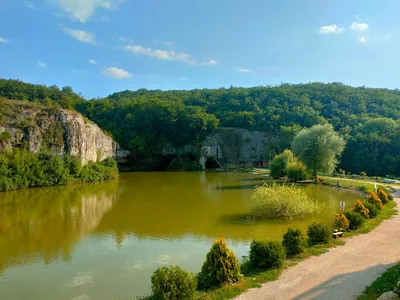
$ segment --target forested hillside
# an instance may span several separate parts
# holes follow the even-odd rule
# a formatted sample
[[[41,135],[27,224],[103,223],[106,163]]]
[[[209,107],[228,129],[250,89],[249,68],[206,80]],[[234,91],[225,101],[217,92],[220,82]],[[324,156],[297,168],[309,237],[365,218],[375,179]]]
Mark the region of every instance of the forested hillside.
[[[371,175],[382,175],[395,174],[400,177],[400,90],[376,89],[361,87],[356,88],[337,83],[328,84],[318,83],[300,84],[296,85],[286,84],[274,87],[234,88],[209,89],[185,91],[150,91],[142,89],[137,91],[126,91],[113,94],[106,98],[86,101],[67,87],[60,90],[56,87],[35,86],[17,81],[0,80],[0,97],[11,99],[21,99],[76,109],[111,133],[124,148],[132,150],[138,158],[146,154],[159,150],[166,141],[179,148],[189,142],[200,141],[219,126],[228,127],[238,127],[266,132],[269,136],[267,158],[289,147],[293,137],[301,128],[320,123],[331,123],[337,131],[345,137],[347,144],[340,167],[355,174],[364,171]]]

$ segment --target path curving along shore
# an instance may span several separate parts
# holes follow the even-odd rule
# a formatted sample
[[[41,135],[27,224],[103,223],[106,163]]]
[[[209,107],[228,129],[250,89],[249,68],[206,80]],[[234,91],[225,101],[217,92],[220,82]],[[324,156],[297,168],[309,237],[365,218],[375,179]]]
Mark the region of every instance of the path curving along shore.
[[[367,234],[363,234],[347,239],[344,246],[333,248],[323,255],[311,257],[290,268],[284,270],[278,280],[266,283],[259,289],[251,289],[236,298],[240,300],[271,299],[275,300],[282,299],[293,299],[348,300],[354,299],[381,274],[387,269],[400,261],[400,214],[398,213],[390,219],[384,221],[376,228]],[[393,197],[400,208],[400,189],[398,188]]]

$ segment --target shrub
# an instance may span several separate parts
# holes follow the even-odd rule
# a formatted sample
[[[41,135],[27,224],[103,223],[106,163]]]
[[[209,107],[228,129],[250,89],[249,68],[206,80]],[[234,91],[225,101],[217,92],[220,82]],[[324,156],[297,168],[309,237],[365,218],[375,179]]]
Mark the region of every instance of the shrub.
[[[349,211],[345,213],[346,218],[350,221],[350,226],[349,228],[353,230],[358,229],[365,221],[365,219],[360,213]]]
[[[271,177],[276,178],[282,177],[286,175],[286,169],[287,165],[289,162],[293,162],[295,159],[293,154],[291,150],[284,150],[283,152],[275,156],[271,163],[270,168],[270,173]]]
[[[285,250],[287,256],[291,256],[303,253],[306,245],[306,240],[304,236],[300,230],[298,229],[292,230],[294,229],[289,228],[287,232],[284,234],[282,243]]]
[[[303,163],[299,162],[288,162],[286,169],[286,175],[290,181],[295,181],[304,180],[308,178],[308,175],[306,167]]]
[[[357,200],[353,205],[353,211],[359,213],[365,218],[369,218],[369,211],[365,206],[360,200]]]
[[[379,210],[381,210],[383,206],[382,203],[382,202],[378,196],[377,196],[375,192],[370,191],[368,196],[367,198],[367,202],[369,202],[376,205]]]
[[[250,250],[250,262],[254,267],[262,269],[271,269],[283,267],[282,266],[285,259],[285,250],[281,243],[276,241],[258,241],[254,240],[251,245]]]
[[[334,224],[337,228],[341,228],[348,229],[350,225],[350,223],[349,221],[344,214],[336,214],[335,217]]]
[[[369,202],[364,202],[363,205],[364,205],[367,210],[368,208],[369,213],[369,217],[371,218],[375,218],[379,213],[379,210],[377,206],[376,205]]]
[[[387,193],[381,188],[378,188],[377,195],[381,201],[383,205],[384,204],[386,204],[390,201],[389,200]]]
[[[294,186],[288,186],[276,185],[268,186],[264,185],[255,189],[252,196],[250,205],[253,215],[263,218],[272,219],[289,219],[300,218],[317,213],[321,211],[321,205],[309,198],[301,188]]]
[[[190,273],[186,272],[177,266],[173,266],[169,267],[163,267],[156,270],[153,274],[151,278],[153,296],[157,299],[172,299],[176,300],[181,299],[183,300],[188,299],[194,299],[197,284],[194,275]]]
[[[309,238],[309,240],[312,244],[323,243],[327,243],[330,241],[331,237],[331,233],[327,225],[322,224],[315,222],[313,224],[308,227],[307,234]]]
[[[223,240],[218,240],[214,242],[212,247],[206,256],[206,260],[203,264],[201,271],[198,276],[198,285],[200,289],[205,289],[218,286],[222,284],[229,283],[234,283],[240,280],[242,276],[240,273],[240,266],[236,256],[227,246]]]

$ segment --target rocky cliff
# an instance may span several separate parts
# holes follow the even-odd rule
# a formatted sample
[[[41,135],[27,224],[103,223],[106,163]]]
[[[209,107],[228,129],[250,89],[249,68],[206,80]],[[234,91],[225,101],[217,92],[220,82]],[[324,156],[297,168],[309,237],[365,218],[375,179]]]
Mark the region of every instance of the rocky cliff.
[[[44,107],[29,102],[21,101],[0,100],[0,150],[26,147],[33,152],[38,152],[42,147],[46,147],[57,153],[61,154],[68,153],[74,156],[79,156],[82,160],[82,164],[86,164],[90,161],[102,160],[109,157],[114,157],[118,155],[118,145],[111,137],[107,135],[95,124],[91,122],[78,113],[63,109]]]

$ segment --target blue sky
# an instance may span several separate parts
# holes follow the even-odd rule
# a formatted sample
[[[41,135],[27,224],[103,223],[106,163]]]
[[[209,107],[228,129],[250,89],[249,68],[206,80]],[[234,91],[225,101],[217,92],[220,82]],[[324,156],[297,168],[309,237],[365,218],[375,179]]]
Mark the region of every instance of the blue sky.
[[[245,0],[31,0],[1,0],[0,21],[0,77],[18,79],[33,83],[63,86],[68,85],[88,98],[103,97],[120,90],[145,88],[150,89],[184,89],[238,86],[275,85],[284,82],[297,83],[315,81],[327,82],[338,81],[355,86],[398,88],[400,84],[400,35],[399,0]]]

